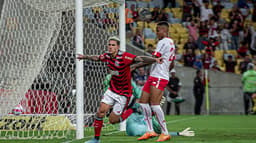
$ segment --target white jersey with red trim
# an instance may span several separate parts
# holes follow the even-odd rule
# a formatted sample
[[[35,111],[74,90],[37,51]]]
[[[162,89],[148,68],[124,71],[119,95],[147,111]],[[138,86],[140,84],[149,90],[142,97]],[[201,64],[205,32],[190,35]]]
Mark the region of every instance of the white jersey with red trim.
[[[153,54],[155,56],[159,57],[163,57],[163,63],[161,64],[156,63],[152,64],[150,72],[150,76],[159,78],[169,80],[169,68],[170,64],[174,59],[175,61],[175,47],[174,43],[172,39],[166,37],[166,38],[161,39],[157,44],[157,46]]]

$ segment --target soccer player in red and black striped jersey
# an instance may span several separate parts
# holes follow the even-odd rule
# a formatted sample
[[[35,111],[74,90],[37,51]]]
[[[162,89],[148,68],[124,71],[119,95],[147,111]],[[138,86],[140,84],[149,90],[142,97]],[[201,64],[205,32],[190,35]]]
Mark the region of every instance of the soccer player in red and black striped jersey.
[[[164,58],[155,58],[147,56],[138,56],[119,50],[120,46],[120,42],[119,38],[115,37],[110,37],[108,41],[108,52],[101,55],[78,55],[77,59],[81,60],[82,59],[86,59],[95,61],[99,61],[106,62],[112,76],[111,78],[110,85],[109,89],[104,93],[98,112],[97,111],[95,122],[94,120],[95,138],[86,143],[98,143],[99,141],[101,130],[103,123],[103,118],[108,111],[113,107],[113,111],[110,114],[109,118],[109,122],[113,124],[118,123],[126,119],[130,115],[133,113],[132,109],[126,109],[127,105],[132,94],[131,77],[131,70],[130,66],[135,63],[138,62],[142,63],[151,64],[155,62],[161,64]]]

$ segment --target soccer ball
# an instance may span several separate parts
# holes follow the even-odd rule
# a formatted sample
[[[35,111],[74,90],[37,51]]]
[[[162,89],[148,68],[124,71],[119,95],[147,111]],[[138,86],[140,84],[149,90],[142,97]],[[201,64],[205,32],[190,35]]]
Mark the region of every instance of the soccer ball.
[[[12,111],[12,112],[14,115],[18,115],[22,114],[23,110],[23,108],[20,104],[16,106]]]

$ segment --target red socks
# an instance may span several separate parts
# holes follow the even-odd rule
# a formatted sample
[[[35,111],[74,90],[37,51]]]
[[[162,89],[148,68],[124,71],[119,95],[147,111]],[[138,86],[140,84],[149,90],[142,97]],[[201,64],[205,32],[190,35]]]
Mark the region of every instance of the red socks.
[[[93,124],[95,133],[95,137],[100,137],[101,131],[103,124],[103,118],[99,118],[97,116]]]

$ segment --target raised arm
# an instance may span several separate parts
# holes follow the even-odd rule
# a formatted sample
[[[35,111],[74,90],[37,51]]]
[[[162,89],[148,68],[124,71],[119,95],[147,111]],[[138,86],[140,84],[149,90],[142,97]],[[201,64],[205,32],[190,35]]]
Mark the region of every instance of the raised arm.
[[[99,55],[86,55],[78,54],[77,59],[82,60],[86,59],[94,61],[99,61]]]
[[[141,62],[149,64],[151,64],[155,62],[159,63],[160,64],[164,63],[163,62],[163,58],[161,57],[157,58],[148,56],[138,56],[134,59],[136,63],[137,62]]]

